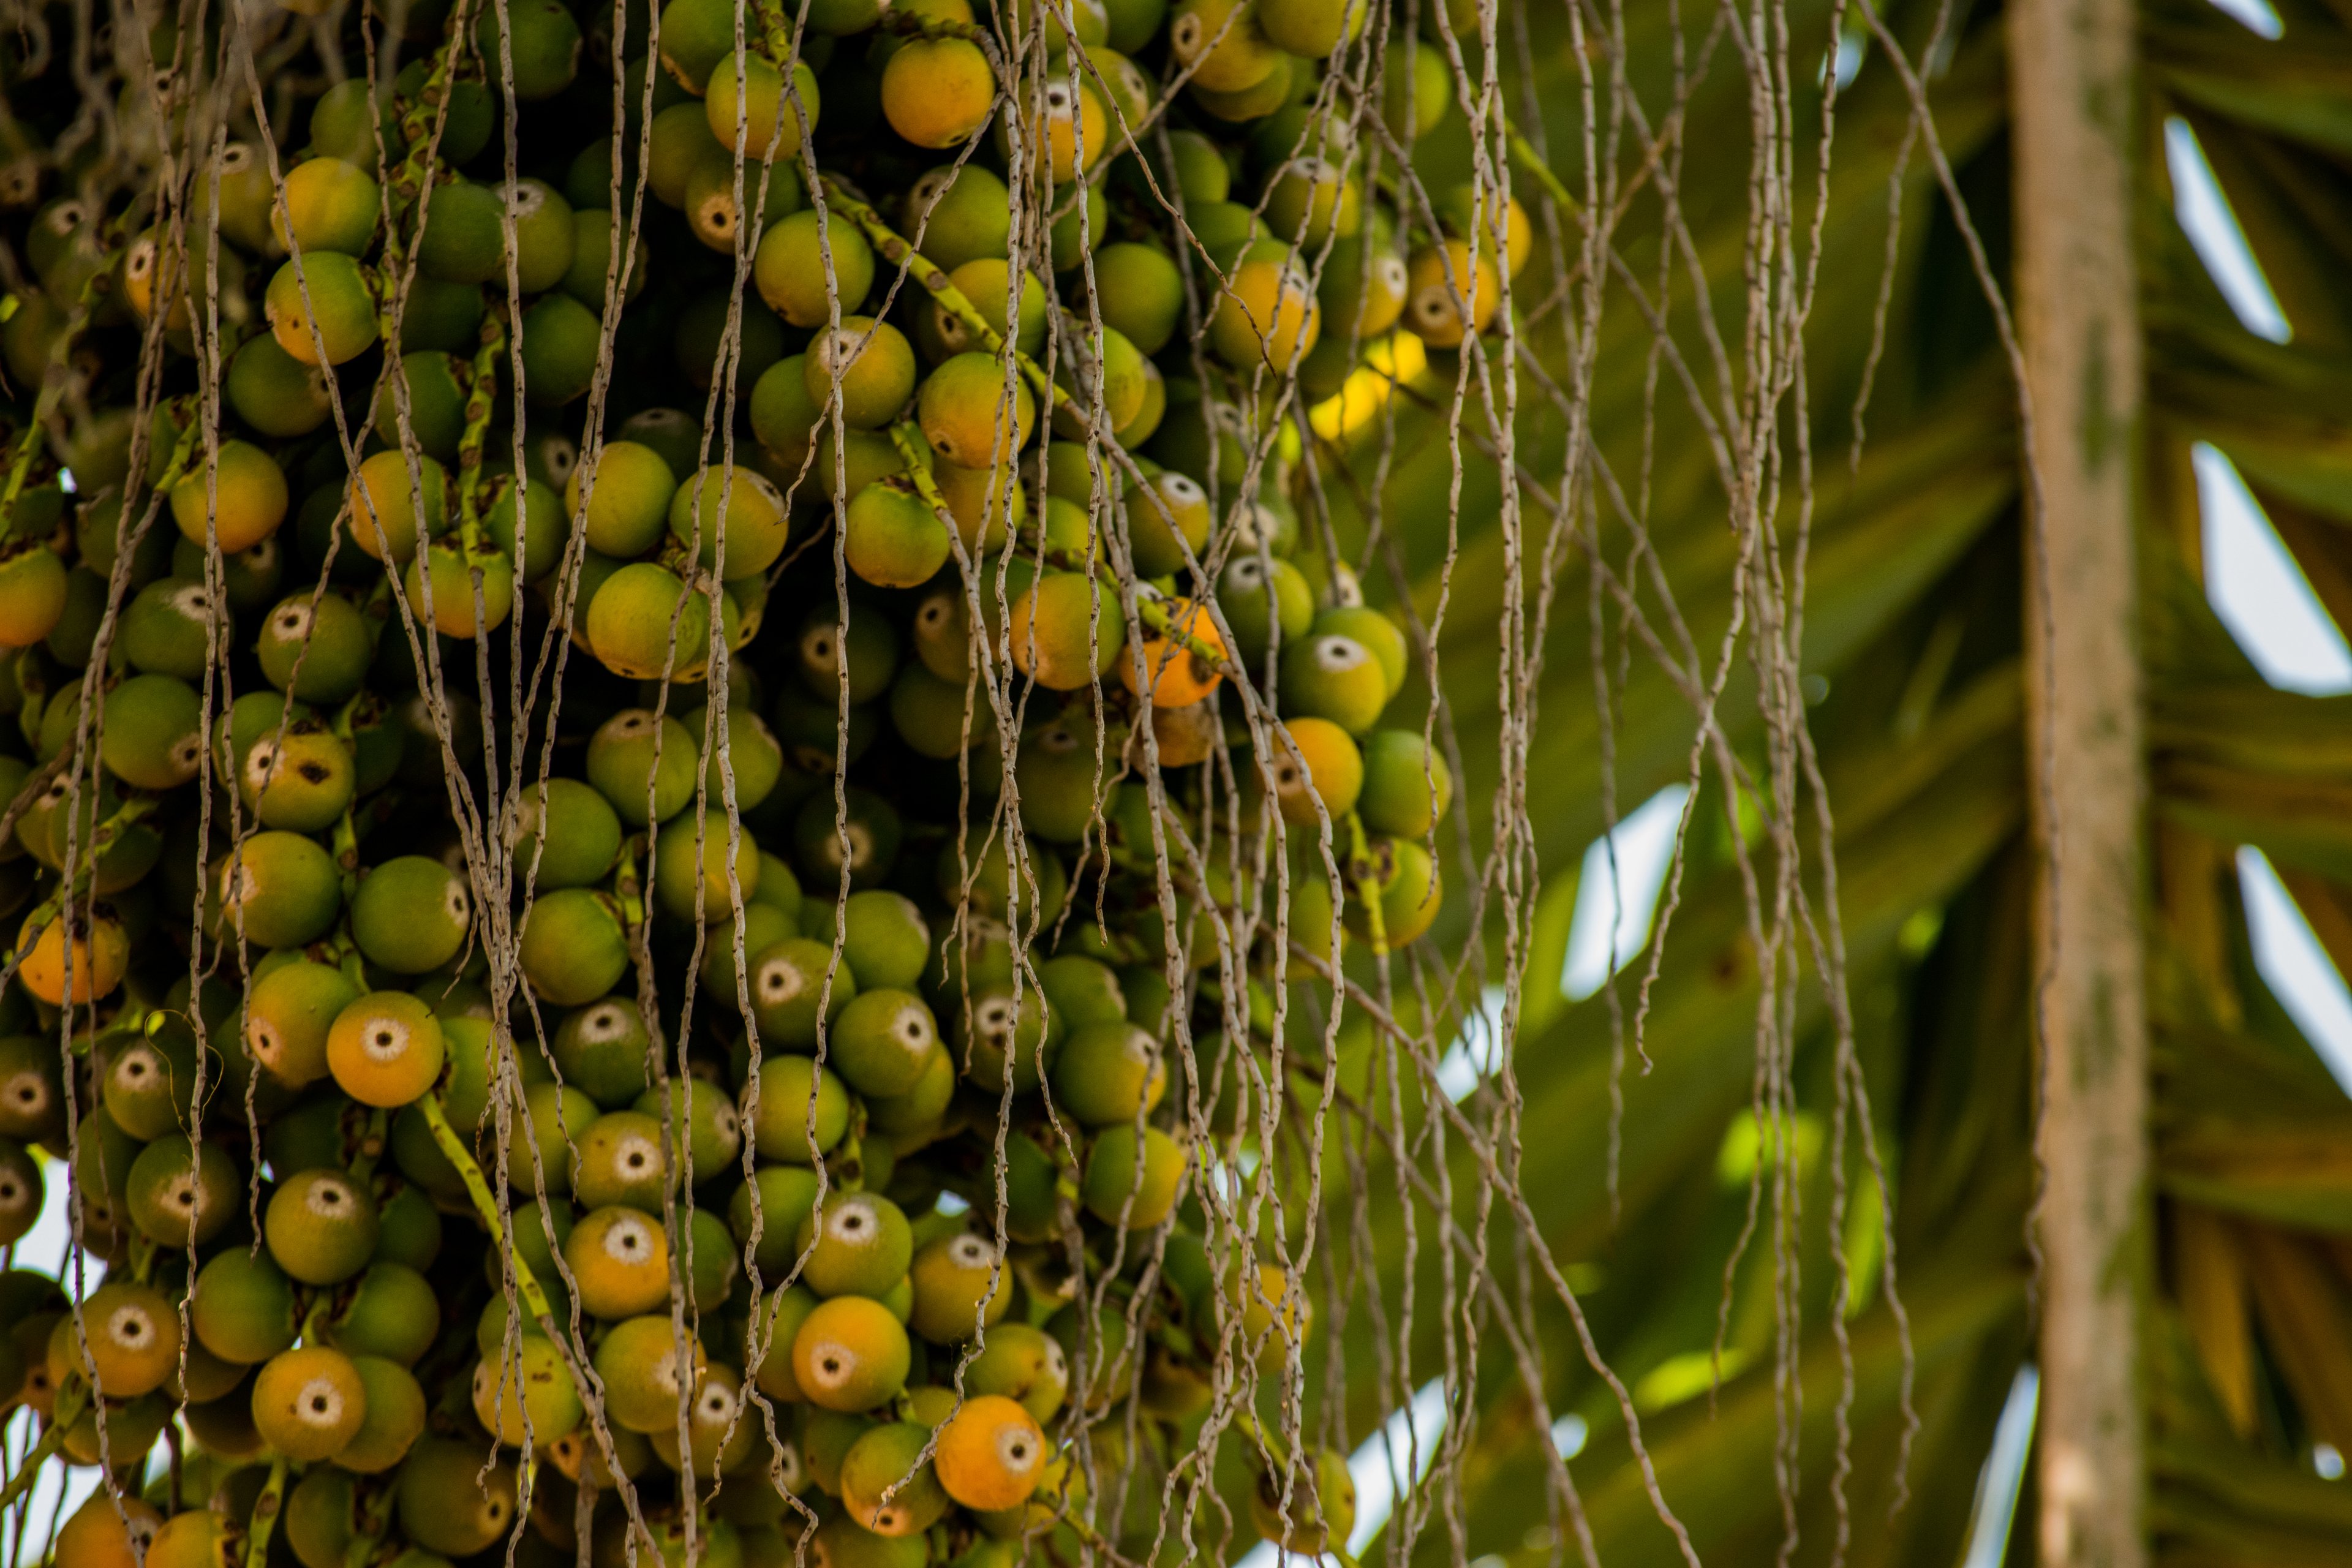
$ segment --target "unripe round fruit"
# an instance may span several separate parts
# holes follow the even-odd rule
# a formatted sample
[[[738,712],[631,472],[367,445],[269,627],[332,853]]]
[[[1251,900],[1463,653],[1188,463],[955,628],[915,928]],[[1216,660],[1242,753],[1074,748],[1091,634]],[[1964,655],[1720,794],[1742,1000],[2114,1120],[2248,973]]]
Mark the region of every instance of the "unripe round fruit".
[[[593,460],[576,467],[567,483],[565,504],[575,518],[584,514],[586,541],[591,548],[615,558],[630,558],[641,554],[659,541],[678,482],[665,460],[651,448],[627,439],[606,442]]]
[[[264,1227],[269,1255],[285,1274],[297,1281],[314,1286],[334,1285],[359,1273],[373,1252],[379,1230],[378,1208],[370,1194],[340,1169],[320,1168],[303,1171],[282,1181],[267,1206]]]
[[[375,300],[355,258],[337,252],[320,252],[288,261],[272,278],[266,295],[266,313],[276,340],[290,357],[307,366],[339,365],[360,355],[378,341],[379,331]]]
[[[874,280],[876,262],[870,244],[845,220],[835,215],[823,223],[814,209],[793,214],[764,235],[755,258],[754,281],[762,299],[791,324],[813,329],[829,321],[826,259],[829,251],[831,277],[840,312],[849,314],[863,302]]]

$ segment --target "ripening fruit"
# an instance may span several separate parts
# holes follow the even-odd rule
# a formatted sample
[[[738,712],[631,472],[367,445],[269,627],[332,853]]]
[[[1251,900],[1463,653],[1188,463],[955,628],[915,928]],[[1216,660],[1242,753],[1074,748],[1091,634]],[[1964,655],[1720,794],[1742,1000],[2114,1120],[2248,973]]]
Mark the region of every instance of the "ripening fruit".
[[[201,1508],[184,1510],[164,1521],[149,1543],[144,1560],[148,1568],[221,1568],[230,1561],[233,1524],[225,1514]],[[108,1500],[102,1490],[97,1500]]]
[[[1049,1450],[1037,1418],[1021,1404],[1002,1394],[982,1394],[969,1397],[939,1430],[934,1465],[941,1486],[955,1501],[978,1512],[998,1512],[1022,1505],[1034,1494],[1044,1474]]]
[[[1161,605],[1171,627],[1166,632],[1150,628],[1133,653],[1117,661],[1120,679],[1129,691],[1139,694],[1136,663],[1139,657],[1153,704],[1165,709],[1183,709],[1211,695],[1222,679],[1220,663],[1225,655],[1223,642],[1204,606],[1189,600],[1172,600]]]
[[[330,1029],[327,1050],[330,1069],[338,1086],[355,1101],[367,1105],[392,1109],[405,1105],[429,1090],[439,1077],[446,1055],[442,1028],[425,999],[402,992],[375,992],[347,1004]]]
[[[55,1568],[140,1568],[151,1544],[163,1522],[163,1516],[153,1507],[134,1494],[116,1498],[101,1486],[58,1528],[54,1545]]]
[[[41,540],[19,540],[0,552],[0,647],[19,649],[43,641],[58,625],[66,609],[68,574],[64,561]]]
[[[559,1348],[547,1339],[527,1334],[515,1345],[512,1354],[496,1352],[475,1364],[470,1381],[471,1405],[477,1418],[501,1444],[539,1449],[577,1429],[586,1412]]]
[[[1051,689],[1073,690],[1088,686],[1108,671],[1126,644],[1125,616],[1114,593],[1086,574],[1049,571],[1013,603],[1007,628],[1013,662],[1022,672]]]
[[[759,847],[749,831],[739,829],[733,847],[731,875],[729,824],[714,815],[697,817],[684,815],[656,834],[653,859],[653,900],[664,912],[683,922],[707,921],[714,923],[730,918],[738,901],[749,901],[756,892],[761,869]]]
[[[745,1418],[740,1397],[740,1382],[731,1368],[717,1363],[702,1368],[687,1407],[687,1441],[680,1447],[675,1420],[649,1435],[655,1454],[669,1468],[710,1480],[723,1471],[739,1469],[751,1456],[759,1424],[757,1415]],[[726,1232],[714,1217],[697,1211],[697,1230],[715,1226],[717,1236],[701,1238],[723,1258]],[[731,1528],[725,1520],[714,1521],[709,1544],[712,1557],[725,1552],[725,1532]],[[675,1542],[682,1553],[683,1539]],[[703,1306],[714,1305],[706,1296]]]
[[[134,1399],[162,1386],[176,1369],[181,1345],[179,1319],[172,1301],[152,1285],[128,1279],[110,1279],[90,1291],[81,1307],[81,1335],[86,1335],[89,1364],[85,1366],[70,1317],[59,1321],[68,1359],[60,1364],[58,1339],[50,1342],[50,1376],[60,1384],[68,1372],[91,1375],[96,1390],[111,1401]]]
[[[745,161],[747,187],[753,182],[761,159],[788,167],[801,152],[803,115],[807,129],[814,132],[820,113],[818,79],[805,60],[795,62],[793,96],[785,95],[782,71],[755,48],[719,58],[708,76],[704,109],[709,131],[722,147],[740,148]]]
[[[1139,1159],[1136,1130],[1130,1122],[1105,1128],[1097,1137],[1087,1158],[1081,1196],[1087,1210],[1102,1222],[1129,1229],[1146,1229],[1158,1226],[1172,1212],[1181,1185],[1187,1159],[1181,1145],[1156,1127],[1143,1128]]]
[[[1317,1450],[1311,1472],[1301,1473],[1273,1466],[1259,1475],[1250,1500],[1251,1521],[1264,1539],[1277,1543],[1284,1551],[1312,1556],[1325,1552],[1334,1540],[1344,1542],[1354,1530],[1357,1489],[1345,1456],[1326,1448]]]
[[[1270,42],[1292,55],[1315,59],[1328,56],[1345,39],[1349,41],[1360,36],[1370,10],[1364,0],[1257,0],[1258,21]]]
[[[1315,346],[1320,331],[1320,310],[1310,281],[1282,246],[1257,243],[1246,251],[1218,292],[1207,325],[1211,347],[1229,365],[1246,374],[1264,365],[1278,375],[1291,373]]]
[[[1483,198],[1475,183],[1454,185],[1438,203],[1438,215],[1449,233],[1459,238],[1475,238],[1480,255],[1491,262],[1495,253],[1495,229],[1496,226],[1496,192],[1487,190]],[[1534,241],[1533,226],[1525,207],[1513,196],[1503,207],[1505,275],[1516,279],[1530,256]]]
[[[564,503],[574,519],[584,516],[585,537],[589,547],[605,555],[625,559],[641,555],[659,541],[678,483],[667,462],[651,447],[628,440],[610,441],[574,468],[567,482]]]
[[[792,1050],[812,1050],[817,1042],[820,1004],[828,1024],[836,1019],[858,991],[855,976],[845,963],[835,963],[830,945],[795,936],[765,947],[751,958],[751,987],[755,1018],[762,1041]]]
[[[254,1425],[269,1446],[293,1462],[306,1464],[331,1458],[355,1436],[366,1415],[366,1390],[350,1357],[329,1347],[314,1346],[285,1350],[268,1361],[257,1374],[250,1397]]]
[[[1443,247],[1426,244],[1414,251],[1409,261],[1403,326],[1434,349],[1457,348],[1465,337],[1485,331],[1500,300],[1501,284],[1490,258],[1483,253],[1474,257],[1470,246],[1460,240],[1447,240]]]
[[[282,192],[274,205],[272,226],[280,247],[305,253],[338,252],[355,257],[364,256],[374,236],[380,215],[380,195],[376,181],[361,168],[335,157],[314,157],[286,169]]]
[[[603,348],[603,326],[596,313],[569,294],[549,292],[528,308],[522,315],[520,350],[522,362],[522,382],[529,403],[542,407],[556,407],[584,395],[593,385]]]
[[[575,1278],[581,1307],[594,1317],[615,1321],[652,1311],[669,1299],[668,1247],[660,1223],[631,1207],[609,1206],[593,1211],[578,1221],[564,1247],[564,1257]]]
[[[924,379],[919,399],[919,421],[925,439],[940,458],[961,468],[984,469],[1006,462],[1026,444],[1035,421],[1035,403],[1024,380],[1013,376],[1008,399],[1005,370],[996,356],[968,351],[947,360]]]
[[[889,1539],[919,1535],[946,1515],[951,1504],[931,1464],[921,1458],[933,1440],[930,1427],[918,1422],[895,1422],[875,1427],[858,1438],[843,1458],[839,1479],[840,1498],[848,1516],[875,1534]]]
[[[1100,98],[1090,82],[1081,81],[1074,91],[1070,79],[1057,73],[1050,73],[1037,96],[1038,103],[1029,115],[1030,146],[1043,149],[1055,185],[1074,184],[1082,170],[1091,170],[1109,151],[1109,123]],[[1100,235],[1103,226],[1098,222],[1090,225],[1090,232]],[[1056,258],[1056,270],[1067,270]]]
[[[604,1384],[608,1413],[616,1426],[628,1432],[653,1433],[676,1424],[681,1384],[681,1354],[667,1311],[630,1318],[611,1326],[595,1350],[593,1365]],[[705,1363],[701,1345],[688,1335],[682,1364],[697,1374]]]
[[[442,1308],[433,1287],[416,1268],[381,1258],[370,1265],[327,1326],[328,1342],[357,1360],[383,1358],[404,1366],[417,1363],[439,1335]]]
[[[808,1401],[831,1412],[863,1413],[886,1403],[903,1389],[911,1362],[911,1349],[905,1329],[885,1305],[865,1296],[843,1295],[821,1302],[810,1310],[793,1336],[791,1352],[794,1380]]]
[[[1345,729],[1325,719],[1302,716],[1286,721],[1288,745],[1278,743],[1267,764],[1272,777],[1276,803],[1286,823],[1313,830],[1327,816],[1339,833],[1349,812],[1356,808],[1364,784],[1365,763],[1357,742]]]
[[[683,205],[689,226],[706,247],[732,257],[747,211],[756,210],[759,234],[804,205],[799,175],[791,163],[772,164],[763,174],[756,155],[749,156],[739,176],[733,158],[722,153],[698,161],[688,176]],[[601,295],[583,301],[592,305],[601,304]]]
[[[686,477],[669,500],[667,515],[670,534],[681,543],[691,547],[703,568],[730,582],[764,571],[781,556],[791,533],[782,495],[767,477],[740,465],[729,469],[714,464]]]
[[[620,567],[598,587],[585,616],[587,639],[598,659],[617,675],[644,679],[689,679],[697,678],[709,663],[711,621],[709,595],[654,561],[640,561]]]
[[[37,915],[28,918],[17,935],[20,983],[37,998],[56,1006],[102,1000],[121,984],[129,963],[129,938],[110,907],[100,903],[93,918],[81,908],[37,926]],[[68,922],[77,926],[69,945],[67,931]],[[79,922],[89,920],[86,931]]]
[[[1303,155],[1290,159],[1270,178],[1265,196],[1265,220],[1277,237],[1314,253],[1336,237],[1353,237],[1362,226],[1360,186],[1348,174],[1325,158]]]
[[[1363,734],[1377,723],[1389,697],[1387,677],[1375,655],[1353,637],[1335,633],[1310,637],[1286,646],[1281,657],[1281,689],[1283,706],[1291,712],[1328,720],[1352,734]]]
[[[289,490],[285,476],[275,459],[257,447],[237,439],[220,442],[215,463],[201,466],[173,487],[170,499],[174,521],[183,536],[200,544],[215,539],[225,554],[247,551],[276,532],[289,508]]]
[[[445,539],[435,542],[409,562],[403,584],[414,614],[443,636],[467,640],[490,633],[506,623],[513,608],[515,575],[512,561],[494,548],[467,549],[459,541]]]
[[[441,537],[450,524],[449,487],[446,468],[431,457],[416,456],[413,473],[409,457],[395,448],[376,453],[363,460],[350,487],[348,524],[352,542],[368,557],[404,567],[426,539]]]
[[[880,428],[897,416],[915,390],[916,368],[912,347],[896,327],[868,316],[845,315],[838,328],[822,332],[811,343],[803,362],[804,390],[824,418],[829,418],[835,379],[839,384],[842,418],[848,426],[867,429]]]
[[[979,1324],[992,1334],[1011,1307],[1013,1278],[1010,1267],[992,1241],[979,1235],[966,1233],[933,1238],[915,1252],[909,1271],[915,1297],[908,1324],[920,1337],[938,1344],[957,1344],[973,1338]]]
[[[511,841],[520,872],[530,876],[541,890],[589,886],[604,876],[617,857],[623,838],[619,820],[611,805],[590,785],[573,778],[552,777],[520,792],[515,802]]]
[[[828,277],[841,314],[853,313],[864,300],[874,280],[875,258],[870,244],[851,224],[835,214],[824,218],[814,209],[791,215],[767,232],[761,240],[754,262],[754,282],[762,299],[793,326],[818,328],[831,321],[827,289]]]
[[[263,1229],[270,1256],[288,1277],[313,1287],[336,1284],[359,1273],[374,1251],[379,1231],[378,1209],[366,1190],[340,1169],[321,1167],[299,1172],[282,1181],[267,1205]]]
[[[304,833],[321,832],[332,826],[350,805],[355,790],[354,765],[350,747],[317,721],[304,719],[286,724],[282,740],[274,731],[247,747],[236,767],[236,779],[240,796],[266,826]]]
[[[945,150],[970,141],[988,121],[995,93],[994,77],[987,57],[977,45],[960,37],[908,39],[892,55],[881,76],[881,102],[886,118],[901,137],[920,147]]]
[[[247,1051],[289,1087],[300,1088],[329,1075],[327,1051],[330,1028],[344,1008],[360,997],[358,988],[339,968],[299,957],[260,974],[249,986],[244,1010],[243,1036]]]
[[[1287,65],[1283,50],[1270,40],[1259,22],[1260,0],[1187,0],[1175,10],[1168,34],[1171,51],[1180,66],[1192,68],[1191,83],[1196,89],[1208,94],[1233,95],[1258,87]]]
[[[277,342],[295,360],[309,366],[339,365],[360,355],[379,340],[377,303],[355,258],[324,250],[289,260],[271,279],[266,296],[265,311]]]

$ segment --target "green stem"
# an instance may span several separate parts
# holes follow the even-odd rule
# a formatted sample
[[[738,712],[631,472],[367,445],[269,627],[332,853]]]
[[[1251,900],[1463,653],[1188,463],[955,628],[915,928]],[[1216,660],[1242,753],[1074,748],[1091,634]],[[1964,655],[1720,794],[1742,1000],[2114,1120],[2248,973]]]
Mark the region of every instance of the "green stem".
[[[425,1117],[437,1147],[458,1171],[477,1212],[497,1239],[503,1245],[504,1225],[499,1207],[482,1170],[454,1129],[437,1095],[426,1094],[415,1102]],[[522,1301],[551,1338],[559,1340],[548,1300],[527,1262],[509,1247],[508,1251]]]
[[[289,1465],[282,1454],[274,1459],[264,1489],[254,1505],[248,1525],[245,1568],[265,1568],[269,1545],[280,1512]]]
[[[921,255],[910,242],[888,226],[873,206],[854,195],[833,175],[820,177],[827,204],[850,220],[865,236],[881,258],[895,267],[902,267],[992,354],[1005,351],[1005,341],[938,265]],[[1034,394],[1057,411],[1066,405],[1074,415],[1084,417],[1086,412],[1028,356],[1015,348],[1009,351]]]
[[[1380,888],[1364,873],[1370,863],[1369,845],[1360,816],[1351,809],[1345,820],[1349,837],[1350,854],[1349,867],[1349,880],[1355,884],[1357,896],[1365,908],[1371,936],[1371,946],[1376,956],[1385,956],[1389,951]]]
[[[0,1486],[0,1513],[9,1509],[35,1484],[44,1465],[60,1450],[68,1423],[55,1419],[22,1459],[16,1472]]]
[[[1507,121],[1507,146],[1510,156],[1533,176],[1556,204],[1571,216],[1582,211],[1581,205],[1568,191],[1524,134]]]

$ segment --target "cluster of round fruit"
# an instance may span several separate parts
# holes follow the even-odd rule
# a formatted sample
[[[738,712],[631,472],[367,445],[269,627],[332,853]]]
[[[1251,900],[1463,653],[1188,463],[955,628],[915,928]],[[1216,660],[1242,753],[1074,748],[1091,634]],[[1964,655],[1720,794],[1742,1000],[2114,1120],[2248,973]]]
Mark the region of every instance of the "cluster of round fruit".
[[[1386,723],[1412,650],[1321,541],[1300,432],[1400,332],[1444,353],[1486,328],[1531,241],[1517,206],[1419,194],[1408,150],[1446,115],[1475,17],[1426,6],[1421,39],[1359,0],[824,0],[740,14],[730,1],[413,3],[387,37],[277,16],[262,33],[369,62],[306,102],[294,81],[194,106],[210,43],[159,19],[86,51],[120,86],[103,147],[70,137],[84,83],[13,74],[0,142],[0,233],[16,253],[0,350],[17,397],[0,498],[0,910],[21,920],[0,1006],[0,1246],[14,1248],[62,1175],[80,1249],[107,1270],[79,1300],[30,1268],[0,1275],[0,1405],[36,1412],[41,1446],[0,1483],[13,1500],[52,1458],[114,1479],[57,1537],[60,1568],[444,1566],[519,1540],[529,1553],[782,1568],[803,1540],[833,1568],[1129,1551],[1112,1497],[1258,1411],[1251,1521],[1298,1552],[1346,1538],[1346,1467],[1277,1434],[1308,1319],[1303,1289],[1213,1185],[1289,1114],[1272,1054],[1291,956],[1412,942],[1440,910],[1433,839],[1454,782],[1418,727]]]

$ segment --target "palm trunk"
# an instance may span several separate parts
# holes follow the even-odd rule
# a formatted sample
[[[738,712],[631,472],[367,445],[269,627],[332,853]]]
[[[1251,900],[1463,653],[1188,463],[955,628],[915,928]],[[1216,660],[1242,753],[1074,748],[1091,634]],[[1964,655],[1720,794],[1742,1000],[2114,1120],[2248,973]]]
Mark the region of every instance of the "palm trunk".
[[[2038,1226],[2042,1255],[2039,1536],[2042,1568],[2138,1568],[2147,1562],[2137,1322],[2148,1276],[2147,1059],[2141,943],[2146,887],[2146,793],[2133,543],[2140,454],[2142,378],[2131,234],[2134,154],[2138,144],[2133,8],[2128,0],[2012,0],[2009,13],[2017,216],[2016,283],[2040,486],[2039,526],[2029,546],[2027,619],[2034,825],[2043,877],[2038,936],[2044,1059],[2039,1147],[2047,1179]]]

